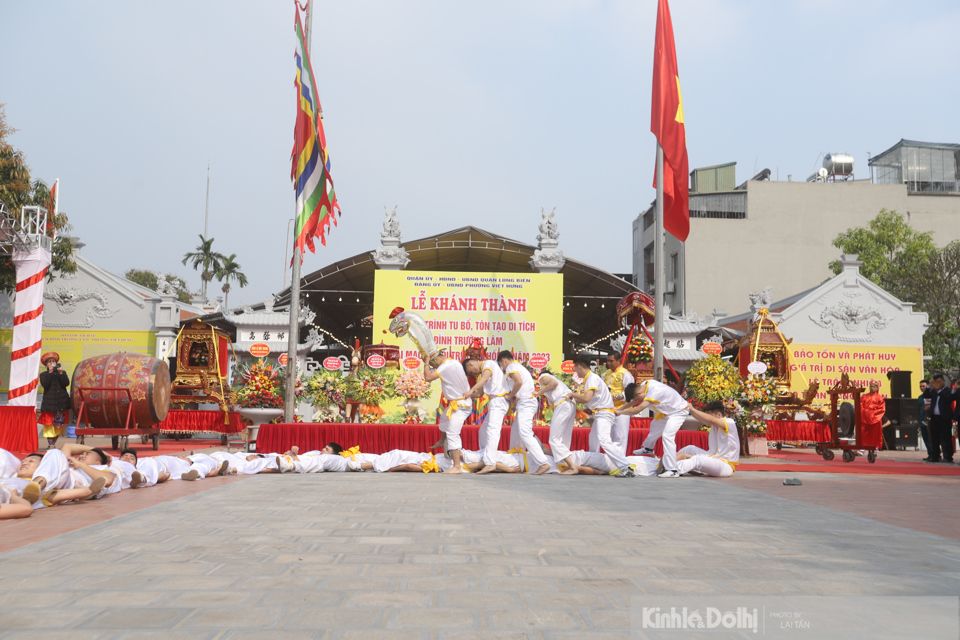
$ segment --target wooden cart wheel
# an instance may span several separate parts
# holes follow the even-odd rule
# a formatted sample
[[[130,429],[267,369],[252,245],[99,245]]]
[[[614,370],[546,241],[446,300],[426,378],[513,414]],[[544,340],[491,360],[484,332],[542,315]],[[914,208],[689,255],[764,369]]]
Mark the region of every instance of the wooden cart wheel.
[[[877,455],[875,451],[869,451],[867,455],[868,462],[870,463],[874,463],[877,459]]]
[[[817,455],[823,455],[824,453],[824,449],[818,444],[816,445],[815,446],[815,451]]]
[[[120,439],[120,450],[128,448],[128,436],[121,436]]]
[[[112,449],[117,450],[119,450],[119,436],[112,436],[111,441],[112,445]]]
[[[147,444],[149,441],[150,436],[149,436],[145,434],[141,434],[141,444]]]
[[[829,461],[834,459],[835,455],[833,451],[829,449],[823,449],[822,452],[822,456],[824,460]]]
[[[228,437],[226,434],[222,434],[221,437],[221,446],[226,446],[227,444]]]
[[[155,434],[151,436],[152,444],[152,449],[156,451],[159,447],[159,434]]]
[[[842,456],[843,461],[847,463],[852,462],[855,458],[855,453],[850,450],[844,450]]]
[[[782,449],[782,443],[778,441],[779,442],[776,442],[775,446],[778,451]]]
[[[77,437],[77,443],[82,445],[83,443],[84,445],[84,435],[83,437],[82,435]]]

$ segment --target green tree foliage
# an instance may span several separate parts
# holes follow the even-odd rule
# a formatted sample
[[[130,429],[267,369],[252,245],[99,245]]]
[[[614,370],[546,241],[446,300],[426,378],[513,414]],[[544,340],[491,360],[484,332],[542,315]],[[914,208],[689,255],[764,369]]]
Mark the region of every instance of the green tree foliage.
[[[203,235],[199,235],[200,243],[193,252],[189,252],[185,254],[182,262],[185,266],[189,261],[191,267],[195,270],[200,270],[202,282],[201,296],[205,302],[207,299],[207,285],[221,268],[225,256],[212,250],[213,238],[205,239]]]
[[[162,276],[158,273],[150,270],[138,269],[129,269],[124,274],[125,278],[137,284],[153,291],[158,291],[161,276],[173,284],[180,302],[187,303],[191,302],[191,295],[184,279],[174,274],[166,274]]]
[[[927,373],[946,373],[956,376],[960,365],[960,242],[955,242],[941,249],[934,244],[932,234],[919,232],[912,228],[898,212],[882,209],[876,218],[863,227],[849,229],[836,237],[832,244],[846,253],[857,254],[864,263],[859,270],[863,275],[901,300],[915,303],[915,310],[926,312],[931,325],[924,335],[924,354],[933,357],[927,364]],[[840,273],[841,267],[838,260],[829,264],[834,273]]]
[[[228,304],[228,296],[231,289],[231,280],[237,283],[242,288],[248,284],[248,278],[240,270],[240,266],[235,260],[237,254],[232,254],[227,257],[222,257],[221,265],[216,271],[215,276],[219,281],[223,282],[222,290],[225,294],[224,305],[224,309],[229,309]]]
[[[48,233],[53,238],[51,280],[56,274],[66,274],[75,272],[77,267],[72,258],[73,246],[69,236],[71,229],[67,215],[62,212],[55,215],[50,204],[50,190],[43,180],[32,180],[23,152],[13,147],[8,138],[17,130],[7,124],[4,105],[0,103],[0,198],[11,213],[18,217],[23,206],[39,205],[50,209],[48,221]],[[10,259],[5,257],[0,259],[0,290],[13,294],[16,285],[15,269]]]

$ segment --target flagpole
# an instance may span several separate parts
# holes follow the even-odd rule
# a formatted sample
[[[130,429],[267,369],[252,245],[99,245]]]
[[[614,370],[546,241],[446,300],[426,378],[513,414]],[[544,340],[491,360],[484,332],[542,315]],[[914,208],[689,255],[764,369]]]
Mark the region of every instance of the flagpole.
[[[656,380],[663,382],[664,355],[663,351],[664,291],[664,261],[663,257],[664,247],[663,187],[664,173],[664,164],[663,149],[658,141],[657,148],[656,173],[655,239],[654,246],[654,277],[655,301],[654,342],[653,346],[654,358],[654,375]]]
[[[302,254],[296,238],[294,238],[293,259],[291,278],[287,359],[287,374],[284,398],[284,423],[293,423],[295,412],[295,398],[297,367],[297,347],[299,339],[300,289]],[[312,13],[312,1],[307,3],[305,10],[304,48],[308,53],[311,41]],[[295,202],[295,221],[299,213]]]
[[[60,194],[59,181],[58,177],[55,181],[54,189],[56,194],[54,200],[54,215],[57,215],[59,212],[59,200]]]

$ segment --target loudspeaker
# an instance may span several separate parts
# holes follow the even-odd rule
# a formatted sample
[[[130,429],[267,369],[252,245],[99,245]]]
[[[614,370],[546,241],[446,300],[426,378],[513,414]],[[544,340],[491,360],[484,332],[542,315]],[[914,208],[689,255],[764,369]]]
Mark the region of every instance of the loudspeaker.
[[[891,425],[883,429],[885,448],[902,450],[908,447],[918,448],[918,432],[920,424],[920,411],[918,399],[887,398],[885,402],[886,406],[885,420],[889,421]]]
[[[895,399],[906,398],[910,398],[912,394],[911,379],[912,371],[890,371],[886,374],[890,383],[891,390],[890,397]]]

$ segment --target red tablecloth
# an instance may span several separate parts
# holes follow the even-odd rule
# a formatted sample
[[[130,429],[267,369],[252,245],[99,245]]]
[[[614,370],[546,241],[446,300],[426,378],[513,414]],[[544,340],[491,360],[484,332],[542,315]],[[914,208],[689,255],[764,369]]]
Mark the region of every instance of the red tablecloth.
[[[829,425],[823,422],[809,421],[768,420],[766,434],[768,441],[791,442],[830,442],[832,437]]]
[[[210,432],[224,434],[240,433],[244,429],[239,412],[228,412],[229,423],[225,423],[224,413],[217,410],[169,410],[166,419],[157,425],[162,433],[185,432]]]
[[[8,406],[0,406],[0,448],[13,452],[19,452],[23,453],[34,452],[38,451],[38,426],[36,409],[32,407]]]
[[[260,427],[257,439],[257,450],[261,452],[284,452],[294,445],[305,451],[322,449],[328,442],[336,442],[347,448],[359,445],[361,452],[379,454],[395,449],[425,451],[438,440],[440,433],[436,424],[412,425],[394,424],[296,423],[292,424],[266,424]],[[698,431],[679,431],[676,438],[677,449],[692,444],[705,449],[708,445],[708,433]],[[589,450],[589,428],[575,428],[573,434],[571,446],[573,450]],[[464,448],[474,450],[478,448],[478,426],[463,426],[461,434]],[[631,429],[627,448],[628,454],[641,446],[648,433],[647,429]],[[504,427],[501,432],[499,449],[508,450],[510,441],[510,427]],[[535,428],[534,432],[544,443],[548,442],[549,428]],[[657,455],[662,452],[659,440],[656,446]]]

